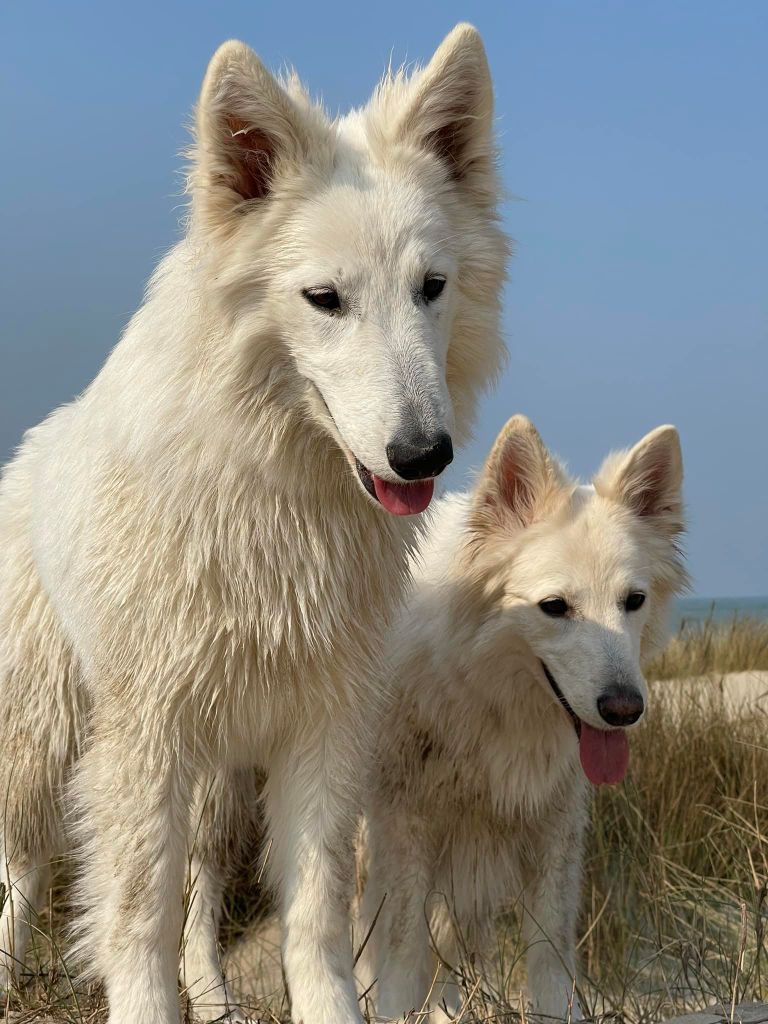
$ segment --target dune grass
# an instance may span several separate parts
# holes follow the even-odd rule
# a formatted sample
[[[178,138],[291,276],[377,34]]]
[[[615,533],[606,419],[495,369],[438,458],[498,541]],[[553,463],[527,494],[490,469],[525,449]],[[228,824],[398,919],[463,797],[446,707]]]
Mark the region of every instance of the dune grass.
[[[753,670],[768,671],[768,622],[745,618],[734,618],[725,622],[684,622],[663,652],[646,667],[646,674],[649,680],[680,679],[685,677],[716,676],[734,672]]]
[[[649,1022],[715,1001],[728,1004],[768,997],[764,940],[768,875],[768,721],[761,710],[733,718],[721,683],[724,672],[768,669],[768,627],[763,623],[746,623],[684,628],[648,673],[651,678],[699,677],[695,689],[668,690],[650,708],[648,722],[633,738],[631,772],[623,787],[602,787],[596,795],[586,875],[583,956],[584,972],[599,1008],[605,1003],[622,1011],[628,1021]]]
[[[603,787],[596,793],[585,873],[581,926],[581,1003],[591,1018],[649,1024],[718,1002],[728,1011],[742,1001],[768,1000],[768,965],[764,940],[768,915],[768,723],[760,710],[736,717],[726,704],[721,683],[724,673],[748,670],[768,670],[768,624],[743,620],[725,624],[686,625],[648,670],[649,679],[672,681],[657,684],[646,724],[633,736],[630,774],[622,787]],[[104,1001],[99,991],[74,982],[56,940],[67,906],[55,896],[40,917],[33,954],[25,980],[5,997],[13,1021],[97,1022],[106,1019]],[[488,960],[469,959],[462,967],[466,999],[463,1022],[519,1019],[523,978],[518,927],[513,913],[500,920],[497,948]],[[285,999],[279,998],[259,1014],[264,1021],[285,1020]],[[676,687],[674,680],[697,676],[695,687]],[[232,902],[238,913],[246,913],[241,900]]]

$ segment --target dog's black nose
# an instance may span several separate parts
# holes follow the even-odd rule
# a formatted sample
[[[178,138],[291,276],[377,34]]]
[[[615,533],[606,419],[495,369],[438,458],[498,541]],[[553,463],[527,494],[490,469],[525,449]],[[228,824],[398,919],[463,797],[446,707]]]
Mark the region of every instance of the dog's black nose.
[[[385,448],[390,468],[404,480],[419,480],[436,476],[453,460],[453,451],[451,438],[444,430],[430,437],[418,435],[407,438],[397,437]]]
[[[606,691],[597,700],[598,711],[603,720],[610,725],[624,727],[634,724],[644,712],[644,702],[640,693],[633,688],[625,686],[619,686]]]

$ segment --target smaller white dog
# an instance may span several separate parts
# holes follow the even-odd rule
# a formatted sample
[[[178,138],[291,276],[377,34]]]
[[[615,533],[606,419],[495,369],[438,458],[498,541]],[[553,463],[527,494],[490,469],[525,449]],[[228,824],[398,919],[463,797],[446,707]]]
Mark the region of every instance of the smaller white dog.
[[[648,696],[640,662],[663,641],[668,602],[687,581],[677,542],[683,530],[681,451],[677,431],[669,425],[654,430],[629,451],[609,457],[590,486],[576,485],[550,455],[530,421],[517,415],[501,431],[473,493],[448,496],[437,508],[414,563],[414,587],[392,636],[392,678],[398,692],[381,735],[378,768],[367,816],[367,878],[361,911],[363,934],[380,911],[367,945],[365,971],[378,1014],[397,1018],[414,1008],[456,1004],[460,990],[454,975],[435,985],[435,949],[445,965],[455,966],[461,953],[482,952],[490,937],[495,911],[514,902],[522,909],[530,996],[536,1013],[563,1019],[581,1016],[575,993],[575,934],[579,904],[583,833],[588,817],[588,783],[618,783],[628,765],[627,730],[642,717]]]

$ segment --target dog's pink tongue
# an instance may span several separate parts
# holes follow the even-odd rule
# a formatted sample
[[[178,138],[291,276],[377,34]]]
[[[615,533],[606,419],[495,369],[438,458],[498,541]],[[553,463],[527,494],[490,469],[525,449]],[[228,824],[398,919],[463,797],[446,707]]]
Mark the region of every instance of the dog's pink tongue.
[[[384,508],[392,514],[400,516],[418,514],[424,511],[429,505],[433,495],[434,487],[434,480],[428,480],[405,484],[391,483],[373,474],[374,487],[377,498]]]
[[[607,731],[596,729],[582,721],[579,740],[581,765],[588,779],[594,784],[615,784],[622,781],[626,773],[629,760],[629,748],[626,733],[622,730]]]

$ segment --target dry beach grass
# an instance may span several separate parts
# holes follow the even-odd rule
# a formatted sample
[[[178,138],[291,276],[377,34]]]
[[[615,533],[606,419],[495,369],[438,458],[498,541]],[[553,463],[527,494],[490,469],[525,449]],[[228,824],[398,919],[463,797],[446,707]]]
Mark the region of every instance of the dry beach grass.
[[[686,626],[648,670],[655,695],[646,725],[633,737],[631,770],[625,785],[597,792],[588,850],[581,931],[582,1004],[591,1017],[624,1019],[629,1024],[648,1024],[719,1001],[727,1010],[741,1001],[768,999],[768,968],[765,945],[768,880],[768,739],[762,690],[768,691],[768,624],[741,620],[725,625]],[[15,1021],[102,1021],[106,1015],[100,992],[77,984],[58,941],[67,904],[56,892],[48,910],[40,916],[30,968],[22,984],[7,996],[5,1011]],[[462,1021],[497,1021],[518,1013],[524,980],[513,912],[500,920],[497,950],[488,962],[468,960],[462,967],[467,996]],[[236,940],[228,974],[248,1005],[266,1022],[287,1019],[273,925],[266,918]],[[236,916],[243,916],[243,906],[235,902]]]
[[[748,671],[768,671],[768,622],[745,618],[735,618],[718,624],[712,621],[696,622],[684,622],[662,653],[646,669],[647,677],[652,680],[665,680],[699,676],[720,677],[730,673]]]

